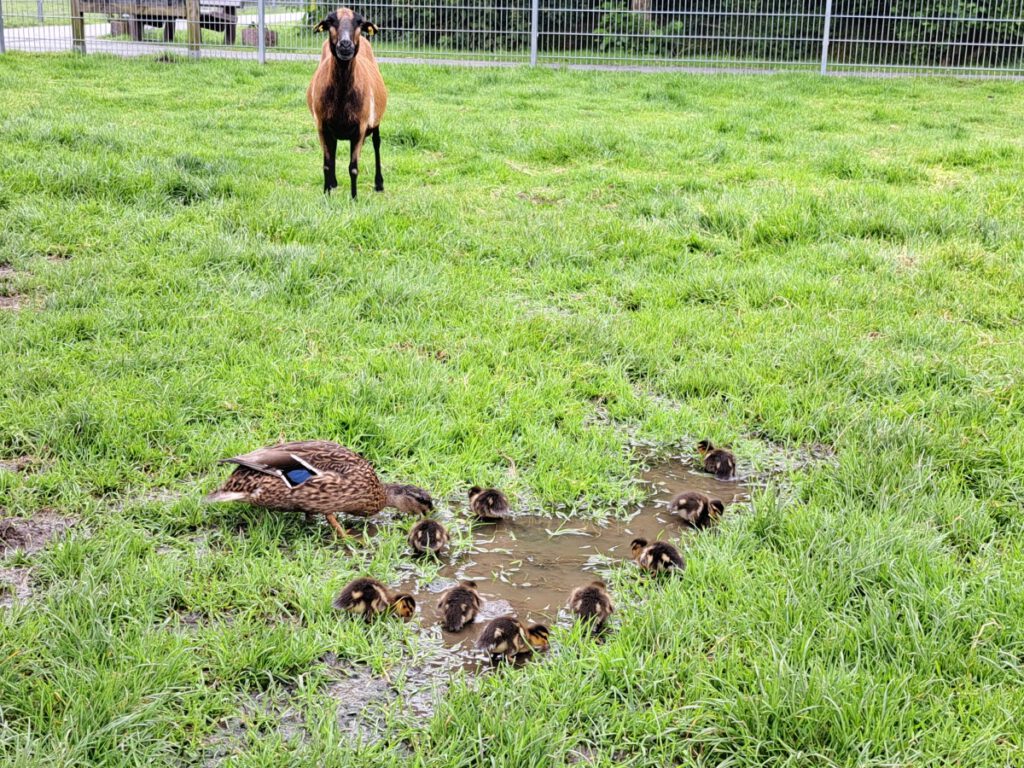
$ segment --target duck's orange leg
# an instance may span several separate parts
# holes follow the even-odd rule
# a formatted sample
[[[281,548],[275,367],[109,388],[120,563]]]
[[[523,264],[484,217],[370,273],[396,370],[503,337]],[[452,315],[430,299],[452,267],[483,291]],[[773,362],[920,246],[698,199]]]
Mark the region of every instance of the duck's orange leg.
[[[335,515],[333,514],[327,514],[326,519],[334,529],[336,533],[341,539],[346,540],[350,538],[349,535],[339,523]]]

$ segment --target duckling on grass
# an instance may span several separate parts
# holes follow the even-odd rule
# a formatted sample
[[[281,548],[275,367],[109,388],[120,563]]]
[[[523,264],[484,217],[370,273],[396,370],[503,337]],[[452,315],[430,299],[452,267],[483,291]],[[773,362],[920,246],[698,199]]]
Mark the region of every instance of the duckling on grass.
[[[607,590],[607,585],[602,581],[595,581],[588,585],[575,588],[571,594],[568,603],[570,610],[585,622],[590,622],[593,629],[597,630],[601,629],[606,621],[614,610],[614,607]]]
[[[736,462],[734,454],[729,450],[722,448],[717,448],[708,440],[701,440],[696,447],[703,461],[703,467],[705,471],[715,475],[718,479],[725,480],[730,479],[734,476],[736,468]]]
[[[338,522],[336,515],[373,516],[386,507],[394,507],[407,514],[425,514],[433,509],[433,502],[428,492],[413,485],[382,484],[369,462],[357,453],[329,441],[299,441],[272,446],[219,461],[237,466],[222,486],[205,497],[209,502],[243,502],[262,508],[324,515],[337,534],[344,539],[348,535]]]
[[[697,491],[684,491],[675,496],[668,504],[669,512],[679,517],[693,528],[704,528],[715,522],[724,511],[724,504],[721,500]]]
[[[681,572],[685,567],[685,560],[677,548],[668,542],[658,541],[651,543],[641,537],[631,541],[631,551],[634,559],[642,569],[652,573],[662,573],[676,571]]]
[[[497,520],[507,517],[510,513],[510,506],[507,498],[500,490],[493,488],[484,489],[478,486],[473,486],[468,493],[471,513],[481,520]]]
[[[477,643],[477,647],[487,652],[493,663],[498,663],[503,658],[512,662],[518,656],[535,651],[546,651],[549,647],[549,629],[544,625],[538,624],[526,625],[514,616],[509,615],[493,619],[485,627]]]
[[[425,519],[416,523],[410,531],[408,538],[409,545],[417,555],[423,555],[430,553],[435,555],[439,553],[447,546],[449,539],[447,531],[440,522],[430,519]]]
[[[391,612],[403,619],[407,619],[414,615],[416,606],[414,598],[410,594],[393,592],[380,582],[372,578],[362,577],[354,580],[345,586],[333,602],[333,608],[361,616],[367,621],[386,612]]]
[[[438,604],[442,619],[442,628],[446,631],[454,633],[459,632],[474,621],[481,607],[481,598],[476,589],[477,585],[474,581],[466,580],[451,588],[443,594]]]

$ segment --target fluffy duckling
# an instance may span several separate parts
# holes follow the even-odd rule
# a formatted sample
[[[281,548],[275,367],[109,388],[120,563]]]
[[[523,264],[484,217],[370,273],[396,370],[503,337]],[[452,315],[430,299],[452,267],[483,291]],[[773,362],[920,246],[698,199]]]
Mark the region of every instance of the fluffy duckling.
[[[423,519],[415,524],[410,531],[408,538],[409,545],[416,554],[423,555],[429,553],[435,555],[439,553],[447,546],[449,539],[448,533],[441,523],[432,519]]]
[[[725,448],[717,448],[708,440],[701,440],[697,446],[697,450],[702,458],[704,470],[715,475],[718,479],[727,480],[734,476],[736,468],[736,462],[734,454]]]
[[[676,515],[693,528],[703,528],[710,525],[718,519],[724,511],[724,503],[719,499],[710,497],[706,494],[696,491],[684,491],[675,496],[669,503],[669,512]]]
[[[581,620],[590,622],[595,630],[600,629],[614,610],[614,607],[607,590],[607,585],[602,581],[595,581],[588,585],[575,588],[571,594],[568,603],[570,610],[578,616]]]
[[[286,511],[302,511],[308,515],[323,514],[341,539],[348,536],[337,520],[336,515],[372,516],[389,506],[408,514],[425,514],[434,508],[429,492],[415,486],[381,483],[369,461],[349,449],[329,441],[298,441],[262,448],[247,454],[223,459],[219,462],[237,465],[220,488],[206,496],[208,502],[243,502],[257,507]]]
[[[514,616],[509,615],[493,619],[485,627],[477,643],[477,647],[485,651],[490,655],[492,662],[497,663],[503,658],[512,662],[517,656],[534,651],[546,651],[549,647],[549,630],[546,626],[539,624],[526,625]]]
[[[383,584],[375,579],[365,577],[355,579],[345,586],[333,602],[333,608],[362,616],[367,621],[386,612],[392,612],[403,619],[407,619],[414,615],[416,606],[414,598],[406,593],[394,593]]]
[[[685,560],[677,548],[668,542],[660,541],[649,543],[646,539],[638,538],[631,541],[631,551],[634,559],[642,569],[652,573],[661,573],[675,570],[682,571],[685,567]]]
[[[466,580],[446,591],[439,600],[438,605],[442,619],[442,626],[444,630],[453,633],[458,632],[473,622],[481,607],[481,598],[476,589],[477,585],[474,581]]]
[[[478,518],[484,520],[495,520],[507,517],[510,513],[510,506],[507,498],[500,490],[493,488],[482,489],[478,486],[473,486],[469,491],[469,502],[471,512]]]

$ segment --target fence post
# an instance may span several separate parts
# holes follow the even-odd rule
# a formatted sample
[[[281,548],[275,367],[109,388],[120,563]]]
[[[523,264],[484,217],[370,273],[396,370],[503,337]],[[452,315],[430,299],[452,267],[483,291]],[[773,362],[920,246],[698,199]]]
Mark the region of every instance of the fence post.
[[[826,0],[825,15],[823,28],[821,58],[820,72],[823,76],[827,74],[828,55],[832,9],[832,0]]]
[[[2,0],[0,0],[0,54],[5,53],[5,38],[4,34],[3,13],[3,7]]]
[[[266,60],[265,41],[266,34],[265,17],[265,0],[258,0],[258,60],[260,64],[265,64]]]
[[[188,46],[189,55],[194,58],[200,57],[201,34],[200,21],[200,7],[199,0],[186,0],[186,14]]]
[[[73,50],[84,55],[86,52],[85,31],[84,18],[79,0],[70,0],[71,21]]]
[[[531,21],[530,44],[530,62],[531,66],[536,66],[538,54],[539,24],[539,0],[531,0]]]

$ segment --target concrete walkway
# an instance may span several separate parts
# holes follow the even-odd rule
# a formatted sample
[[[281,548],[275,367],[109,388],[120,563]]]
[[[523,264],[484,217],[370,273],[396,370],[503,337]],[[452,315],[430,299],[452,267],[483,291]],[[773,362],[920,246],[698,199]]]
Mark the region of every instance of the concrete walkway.
[[[126,56],[155,55],[165,51],[187,53],[187,44],[178,42],[168,43],[152,41],[137,42],[123,39],[110,39],[110,22],[85,24],[85,47],[87,53],[105,53]],[[4,43],[7,51],[47,52],[66,52],[72,50],[73,37],[71,27],[69,23],[65,25],[28,26],[4,29]],[[201,55],[225,58],[256,58],[256,47],[241,45],[241,30],[256,21],[256,16],[239,16],[238,44],[231,46],[214,43],[203,43]],[[304,15],[300,12],[266,14],[266,25],[301,23]],[[267,59],[295,58],[300,59],[319,56],[318,50],[305,53],[294,51],[286,53],[267,48]],[[176,20],[176,32],[187,33],[187,22],[184,20]]]

